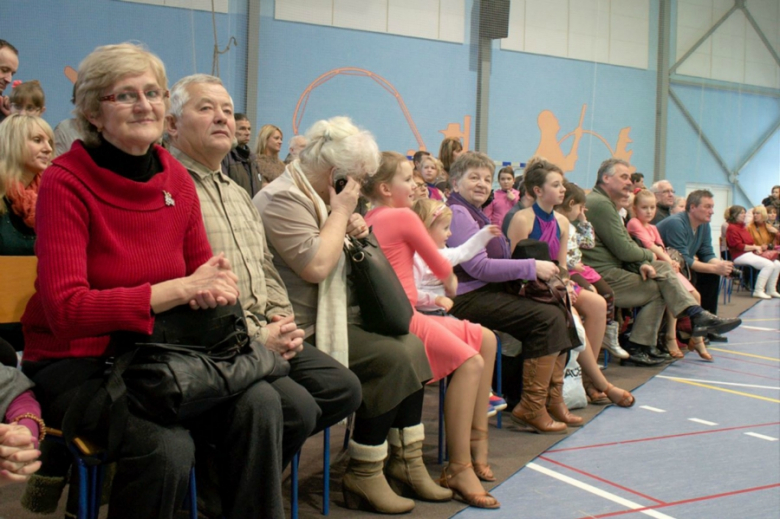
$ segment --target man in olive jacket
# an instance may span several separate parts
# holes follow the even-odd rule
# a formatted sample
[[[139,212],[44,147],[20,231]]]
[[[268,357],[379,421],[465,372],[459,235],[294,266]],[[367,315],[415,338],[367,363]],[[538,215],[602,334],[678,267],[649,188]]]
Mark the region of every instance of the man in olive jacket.
[[[723,333],[739,326],[741,319],[721,319],[701,308],[679,281],[668,263],[656,261],[652,252],[637,245],[629,235],[618,212],[617,203],[629,195],[631,191],[631,182],[628,163],[619,159],[608,159],[602,163],[598,171],[597,184],[587,198],[588,219],[593,225],[596,241],[594,249],[583,249],[583,262],[596,270],[611,287],[615,294],[615,306],[623,308],[640,307],[631,334],[627,349],[631,355],[629,360],[638,365],[653,365],[668,357],[656,348],[658,334],[666,306],[677,316],[687,316],[691,318],[694,336],[705,336],[708,332]]]

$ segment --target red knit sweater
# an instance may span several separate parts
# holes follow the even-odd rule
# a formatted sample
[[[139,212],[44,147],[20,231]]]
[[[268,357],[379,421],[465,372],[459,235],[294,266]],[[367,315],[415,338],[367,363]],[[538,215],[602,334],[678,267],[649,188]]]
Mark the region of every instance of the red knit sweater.
[[[732,261],[745,254],[745,245],[754,245],[754,239],[744,224],[736,223],[730,223],[727,228],[726,239],[729,252]]]
[[[122,330],[150,334],[155,323],[150,310],[151,285],[188,275],[210,258],[212,253],[205,231],[195,186],[185,168],[160,146],[155,148],[164,170],[145,183],[132,181],[96,165],[79,141],[70,151],[57,158],[44,173],[38,197],[36,220],[38,271],[35,294],[28,304],[22,319],[25,342],[25,360],[34,361],[59,358],[101,356],[105,354],[111,332]],[[175,206],[166,205],[164,191],[172,196]]]

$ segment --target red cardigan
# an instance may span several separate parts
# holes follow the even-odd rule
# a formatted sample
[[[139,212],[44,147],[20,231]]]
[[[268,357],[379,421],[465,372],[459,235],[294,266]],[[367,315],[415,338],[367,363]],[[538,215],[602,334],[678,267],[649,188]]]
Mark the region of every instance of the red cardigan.
[[[132,181],[96,165],[79,141],[69,151],[58,157],[44,173],[38,197],[36,221],[38,269],[35,294],[28,304],[22,319],[25,342],[25,360],[34,361],[59,358],[105,356],[110,332],[122,330],[150,334],[155,326],[150,305],[151,285],[188,275],[210,258],[212,253],[205,231],[195,186],[185,168],[160,146],[154,146],[164,170],[145,183]],[[170,194],[175,205],[166,205],[166,192]]]
[[[754,241],[752,236],[744,224],[734,223],[730,223],[727,228],[726,239],[728,248],[732,261],[745,253],[745,245],[755,245]]]

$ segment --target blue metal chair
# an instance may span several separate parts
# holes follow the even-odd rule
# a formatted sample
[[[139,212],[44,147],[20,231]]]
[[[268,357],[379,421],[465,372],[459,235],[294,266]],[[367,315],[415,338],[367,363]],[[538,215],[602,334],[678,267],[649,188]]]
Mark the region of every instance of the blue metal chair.
[[[321,512],[322,515],[329,516],[330,486],[330,428],[325,428],[323,432],[323,502]],[[298,488],[298,468],[300,457],[300,452],[296,453],[291,462],[291,519],[298,519],[298,499],[299,495]],[[351,430],[352,417],[349,417],[344,441],[345,449],[347,448]]]
[[[46,440],[56,442],[67,447],[73,455],[78,486],[78,502],[77,519],[98,519],[102,496],[103,484],[105,476],[105,465],[101,463],[88,465],[85,461],[85,456],[100,457],[100,450],[89,442],[78,437],[71,443],[67,443],[58,429],[46,428]],[[198,519],[195,467],[190,469],[189,487],[185,504],[189,510],[191,519]]]

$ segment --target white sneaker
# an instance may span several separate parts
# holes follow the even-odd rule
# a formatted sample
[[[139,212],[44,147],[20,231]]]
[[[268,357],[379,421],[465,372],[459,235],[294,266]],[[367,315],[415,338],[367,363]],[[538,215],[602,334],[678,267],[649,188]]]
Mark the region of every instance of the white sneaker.
[[[768,292],[767,295],[768,295],[775,298],[780,298],[780,292],[779,292],[775,290],[775,291]]]
[[[606,326],[605,335],[602,344],[611,354],[620,359],[629,359],[630,354],[620,346],[619,339],[619,331],[617,322],[612,322]]]
[[[761,291],[757,290],[753,292],[752,297],[767,300],[772,299],[772,296],[771,296],[764,291],[762,289]]]

